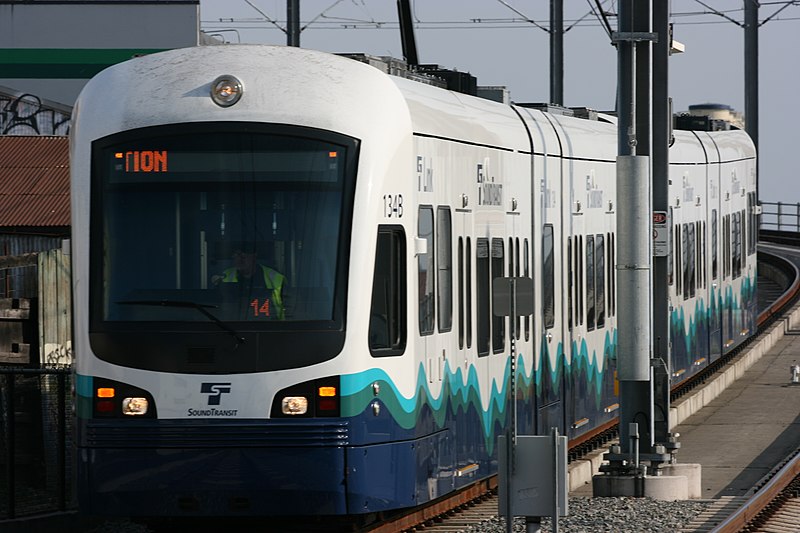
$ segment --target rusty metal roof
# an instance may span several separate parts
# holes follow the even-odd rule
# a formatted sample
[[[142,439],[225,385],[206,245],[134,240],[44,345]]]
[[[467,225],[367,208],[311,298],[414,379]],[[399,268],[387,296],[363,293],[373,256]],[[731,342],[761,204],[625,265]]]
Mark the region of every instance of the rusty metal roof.
[[[59,226],[68,227],[70,223],[69,142],[67,136],[0,136],[0,227],[40,226]]]

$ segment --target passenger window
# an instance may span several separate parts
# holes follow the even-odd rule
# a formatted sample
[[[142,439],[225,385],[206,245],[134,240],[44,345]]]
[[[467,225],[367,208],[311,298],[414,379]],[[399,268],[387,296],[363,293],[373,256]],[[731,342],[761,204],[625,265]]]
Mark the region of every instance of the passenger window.
[[[555,320],[555,282],[554,278],[555,274],[554,269],[554,237],[553,226],[550,224],[546,224],[543,229],[542,257],[543,263],[543,310],[544,314],[543,319],[545,328],[553,328]]]
[[[463,237],[458,237],[458,250],[457,254],[458,266],[458,341],[459,349],[464,349],[464,332],[465,294],[464,290],[465,280],[464,255],[464,243]]]
[[[401,355],[405,350],[407,334],[405,297],[406,291],[406,242],[404,230],[401,226],[380,226],[378,230],[373,280],[371,309],[368,340],[370,352],[374,357]]]
[[[595,329],[595,299],[594,246],[594,237],[590,235],[586,237],[586,313],[587,329],[590,331]]]
[[[477,350],[479,356],[487,356],[490,352],[490,293],[489,288],[491,283],[489,265],[489,244],[488,239],[480,238],[476,242],[476,282],[477,292],[476,296],[477,316]]]
[[[529,277],[531,276],[529,264],[529,243],[526,238],[524,241],[524,276]],[[530,338],[531,322],[531,318],[529,315],[525,315],[524,319],[525,337],[524,337],[527,342]]]
[[[453,298],[452,289],[452,238],[450,209],[446,207],[439,207],[437,211],[437,255],[436,262],[437,266],[438,310],[438,324],[439,332],[446,332],[452,330],[452,302]]]
[[[434,241],[434,225],[433,208],[429,206],[423,206],[419,207],[418,237],[427,241],[427,253],[418,255],[418,271],[419,319],[419,330],[421,335],[429,335],[433,333],[435,325],[435,314],[434,295],[435,277],[434,258],[435,254]]]
[[[504,243],[502,239],[492,239],[492,246],[491,273],[490,288],[492,279],[504,277]],[[492,315],[492,347],[494,353],[499,353],[503,351],[505,347],[505,318],[501,316],[499,317]]]
[[[595,253],[596,265],[595,272],[596,287],[595,289],[596,301],[597,329],[604,327],[605,319],[605,281],[604,277],[605,273],[605,244],[603,235],[599,233],[596,237],[595,245],[596,243]]]

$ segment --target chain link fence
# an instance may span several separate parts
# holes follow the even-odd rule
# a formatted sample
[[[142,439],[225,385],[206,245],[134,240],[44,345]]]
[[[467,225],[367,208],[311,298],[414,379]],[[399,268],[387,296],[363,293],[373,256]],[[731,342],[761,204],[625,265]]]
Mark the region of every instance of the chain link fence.
[[[63,511],[76,507],[74,487],[74,417],[72,395],[72,372],[70,368],[0,368],[0,520]]]
[[[70,263],[69,256],[57,249],[0,257],[0,521],[62,511],[77,508],[74,487],[74,409],[72,376]]]

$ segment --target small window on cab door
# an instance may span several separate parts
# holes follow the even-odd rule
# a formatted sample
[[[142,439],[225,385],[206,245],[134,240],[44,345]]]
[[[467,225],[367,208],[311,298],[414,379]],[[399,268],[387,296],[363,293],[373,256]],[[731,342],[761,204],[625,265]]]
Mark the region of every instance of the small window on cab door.
[[[407,336],[406,309],[406,238],[402,226],[379,226],[377,238],[368,338],[370,353],[375,357],[402,355],[405,349]]]

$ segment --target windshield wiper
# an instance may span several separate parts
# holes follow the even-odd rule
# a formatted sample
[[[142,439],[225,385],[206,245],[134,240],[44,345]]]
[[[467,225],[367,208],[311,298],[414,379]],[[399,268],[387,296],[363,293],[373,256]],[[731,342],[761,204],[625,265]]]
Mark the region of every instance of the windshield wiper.
[[[219,306],[207,304],[200,304],[192,301],[170,300],[129,300],[125,301],[114,302],[121,305],[133,305],[156,306],[183,308],[194,308],[208,318],[223,330],[233,336],[237,343],[237,346],[244,343],[245,339],[238,334],[238,333],[206,309],[209,308],[216,308]]]

